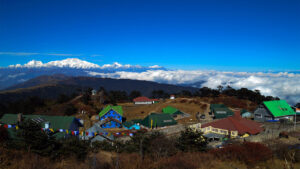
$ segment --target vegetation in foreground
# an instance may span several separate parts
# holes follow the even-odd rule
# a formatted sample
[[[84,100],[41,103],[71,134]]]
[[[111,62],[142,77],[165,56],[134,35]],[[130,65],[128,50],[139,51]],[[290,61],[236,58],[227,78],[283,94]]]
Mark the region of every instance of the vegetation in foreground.
[[[300,168],[300,149],[291,149],[288,145],[278,144],[267,145],[259,143],[254,143],[248,142],[231,144],[219,149],[212,149],[207,146],[207,140],[203,137],[201,133],[187,129],[180,134],[180,136],[171,138],[167,137],[161,133],[156,132],[150,133],[139,132],[126,142],[115,142],[112,144],[106,141],[90,143],[85,141],[81,141],[74,137],[72,137],[58,141],[51,136],[41,131],[39,126],[29,121],[25,122],[20,127],[17,134],[19,139],[10,139],[6,128],[0,127],[0,138],[1,144],[0,149],[0,168],[22,168],[26,169],[41,168],[71,168],[75,169],[80,168],[129,169],[186,169],[209,168],[273,168]]]

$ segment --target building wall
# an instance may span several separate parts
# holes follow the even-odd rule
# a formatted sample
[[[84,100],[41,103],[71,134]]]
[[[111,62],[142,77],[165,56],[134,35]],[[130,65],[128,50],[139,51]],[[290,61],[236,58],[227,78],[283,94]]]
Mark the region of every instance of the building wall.
[[[103,128],[120,128],[121,126],[121,124],[117,122],[113,121],[109,121],[111,122],[106,123],[100,126]]]
[[[110,111],[109,111],[104,115],[100,118],[101,121],[106,119],[108,118],[112,118],[117,120],[121,122],[122,124],[122,116],[115,111],[111,109]],[[103,128],[117,128],[121,127],[121,124],[117,122],[113,121],[109,121],[111,122],[106,123],[100,126]]]
[[[135,104],[153,104],[153,102],[151,101],[147,102],[135,102]]]
[[[264,122],[270,120],[274,120],[274,118],[272,114],[262,105],[261,105],[255,110],[254,115],[254,120],[260,122]]]

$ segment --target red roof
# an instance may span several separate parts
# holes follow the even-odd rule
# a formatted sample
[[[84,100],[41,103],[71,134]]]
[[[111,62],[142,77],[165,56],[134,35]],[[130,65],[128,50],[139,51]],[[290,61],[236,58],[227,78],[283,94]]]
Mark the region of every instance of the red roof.
[[[133,100],[135,102],[151,102],[154,100],[152,99],[147,98],[149,97],[140,96],[142,97],[138,97]]]
[[[263,131],[263,129],[260,124],[254,121],[243,118],[240,116],[240,112],[235,112],[235,115],[230,117],[229,117],[219,120],[209,123],[203,124],[202,127],[203,128],[210,126],[214,127],[215,128],[223,129],[231,131],[239,131],[237,132],[241,135],[246,133],[254,135],[255,134],[257,134]]]

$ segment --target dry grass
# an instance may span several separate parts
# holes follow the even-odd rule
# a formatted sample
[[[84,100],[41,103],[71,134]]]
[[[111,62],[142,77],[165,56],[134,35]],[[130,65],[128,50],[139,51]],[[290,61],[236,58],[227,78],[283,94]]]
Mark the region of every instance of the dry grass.
[[[0,146],[0,169],[84,169],[88,168],[93,169],[117,169],[115,168],[124,169],[154,169],[158,168],[169,169],[231,169],[233,168],[246,169],[250,167],[245,164],[234,159],[225,160],[219,159],[210,153],[203,153],[199,152],[189,153],[178,153],[170,157],[166,157],[155,160],[147,156],[143,159],[140,158],[139,154],[135,153],[130,154],[126,153],[116,154],[117,153],[105,152],[91,153],[84,162],[80,162],[72,157],[68,158],[67,160],[57,161],[53,161],[48,158],[39,156],[38,155],[22,151],[4,149]],[[300,163],[293,163],[273,158],[271,160],[260,162],[249,168],[264,169],[270,169],[295,168],[300,168]]]
[[[215,98],[201,98],[197,97],[193,98],[177,98],[174,100],[167,99],[155,104],[149,105],[136,105],[132,103],[123,103],[119,104],[123,107],[124,112],[124,116],[129,120],[136,119],[142,119],[152,112],[162,112],[162,109],[167,106],[172,106],[182,111],[191,115],[191,117],[178,120],[178,122],[183,124],[192,123],[198,122],[196,118],[197,111],[206,115],[207,121],[211,121],[212,120],[208,114],[210,106],[210,104],[215,103],[222,103],[226,105],[231,108],[244,108],[250,110],[254,110],[257,105],[251,101],[245,100],[241,100],[233,97],[223,96]]]
[[[122,105],[124,111],[124,115],[127,119],[128,120],[136,119],[140,118],[141,119],[145,117],[149,114],[153,112],[162,112],[162,109],[167,106],[172,106],[186,113],[191,114],[191,118],[189,118],[194,120],[192,121],[196,121],[195,115],[198,112],[208,113],[208,108],[209,108],[208,104],[203,102],[198,99],[178,98],[174,100],[171,100],[168,99],[164,101],[161,101],[158,103],[150,105],[135,105],[132,103],[124,103],[119,105]]]

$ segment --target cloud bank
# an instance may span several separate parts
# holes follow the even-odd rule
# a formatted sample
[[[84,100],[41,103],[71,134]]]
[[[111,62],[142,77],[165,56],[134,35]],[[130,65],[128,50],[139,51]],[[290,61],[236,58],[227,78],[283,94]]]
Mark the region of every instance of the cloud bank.
[[[143,80],[152,81],[171,84],[190,84],[201,81],[204,81],[200,87],[205,87],[215,88],[219,85],[225,86],[229,85],[234,88],[247,88],[253,90],[260,90],[261,93],[265,95],[277,96],[288,101],[290,104],[294,104],[300,101],[300,74],[290,73],[286,72],[274,73],[269,73],[257,72],[253,73],[245,72],[230,72],[210,71],[194,70],[196,71],[174,70],[150,70],[143,72],[126,72],[124,71],[112,73],[106,73],[88,72],[89,75],[94,76],[98,76],[114,78]]]

